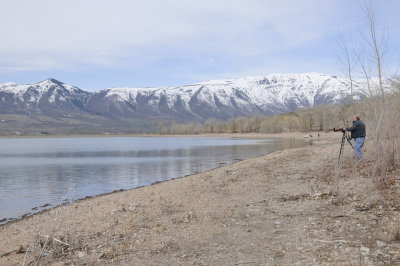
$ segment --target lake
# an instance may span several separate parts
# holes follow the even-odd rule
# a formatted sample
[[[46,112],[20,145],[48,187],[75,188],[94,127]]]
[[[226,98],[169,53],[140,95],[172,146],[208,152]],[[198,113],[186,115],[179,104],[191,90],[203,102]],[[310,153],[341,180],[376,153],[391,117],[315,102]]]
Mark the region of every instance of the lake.
[[[129,189],[208,170],[243,159],[263,155],[281,149],[304,145],[303,141],[271,139],[208,138],[204,137],[88,137],[72,137],[68,138],[0,138],[0,224],[29,213],[33,213],[56,205],[64,200],[68,201],[110,192],[121,189]]]

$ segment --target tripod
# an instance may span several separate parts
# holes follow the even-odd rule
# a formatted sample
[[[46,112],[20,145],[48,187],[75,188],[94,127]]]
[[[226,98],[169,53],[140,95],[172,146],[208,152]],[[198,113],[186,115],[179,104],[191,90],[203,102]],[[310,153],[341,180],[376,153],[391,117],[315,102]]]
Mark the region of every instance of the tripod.
[[[339,153],[338,163],[339,165],[340,161],[342,155],[344,151],[344,145],[346,139],[352,148],[353,150],[354,148],[350,140],[350,138],[348,134],[347,135],[346,131],[343,131],[342,139],[341,144],[340,152]]]

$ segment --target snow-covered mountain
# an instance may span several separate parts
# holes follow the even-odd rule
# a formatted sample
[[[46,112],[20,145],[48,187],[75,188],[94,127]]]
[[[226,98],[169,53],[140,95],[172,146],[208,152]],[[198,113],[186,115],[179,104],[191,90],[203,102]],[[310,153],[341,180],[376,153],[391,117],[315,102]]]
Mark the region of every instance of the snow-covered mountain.
[[[157,88],[110,88],[95,92],[91,95],[87,103],[87,110],[93,113],[105,115],[111,115],[116,114],[120,115],[154,117],[191,118],[197,118],[203,120],[212,117],[220,119],[226,119],[233,116],[259,114],[269,115],[291,111],[320,104],[339,103],[350,96],[350,83],[348,79],[316,73],[308,73],[304,74],[279,74],[260,77],[251,77],[239,79],[221,80],[214,80],[186,86]],[[358,100],[368,94],[366,83],[362,81],[354,81],[353,99]]]
[[[13,83],[0,84],[0,113],[19,113],[28,114],[32,113],[55,114],[54,110],[65,112],[81,112],[109,117],[166,118],[184,120],[204,120],[208,118],[227,119],[233,116],[261,114],[269,115],[291,111],[301,108],[330,103],[339,103],[350,97],[350,83],[348,79],[316,73],[306,73],[304,74],[279,74],[238,79],[220,80],[214,80],[186,86],[154,88],[110,88],[90,93],[62,83],[54,79],[50,79],[36,84],[20,85]],[[353,97],[356,101],[368,94],[366,83],[361,80],[353,82],[354,88]]]
[[[64,84],[54,79],[50,79],[34,84],[20,85],[13,83],[0,84],[0,114],[50,114],[56,111],[70,112],[72,113],[85,111],[85,104],[89,97],[90,93],[80,90],[79,88]]]

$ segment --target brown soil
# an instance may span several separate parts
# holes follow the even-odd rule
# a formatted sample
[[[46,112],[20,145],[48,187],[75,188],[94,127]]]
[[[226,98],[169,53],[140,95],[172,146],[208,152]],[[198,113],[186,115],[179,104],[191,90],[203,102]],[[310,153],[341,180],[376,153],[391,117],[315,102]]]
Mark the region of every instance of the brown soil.
[[[373,162],[357,163],[353,161],[351,152],[346,145],[345,162],[339,170],[336,163],[341,136],[335,135],[314,142],[312,146],[280,151],[261,157],[247,160],[206,172],[149,186],[83,200],[38,214],[0,227],[0,265],[19,265],[23,263],[61,265],[102,265],[106,264],[123,265],[259,265],[330,264],[359,265],[400,264],[400,254],[399,209],[393,198],[384,197],[382,191],[377,191],[368,174],[362,171],[364,166]],[[393,174],[395,182],[399,176],[398,172]],[[46,242],[46,235],[50,240]]]

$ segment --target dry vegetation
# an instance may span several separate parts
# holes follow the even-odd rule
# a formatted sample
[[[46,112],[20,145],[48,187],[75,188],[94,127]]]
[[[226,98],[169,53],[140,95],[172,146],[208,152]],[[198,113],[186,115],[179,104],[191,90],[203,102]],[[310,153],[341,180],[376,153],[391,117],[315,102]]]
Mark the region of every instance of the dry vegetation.
[[[209,119],[202,124],[198,123],[181,124],[177,123],[167,124],[160,123],[158,126],[158,133],[162,135],[206,134],[247,133],[252,133],[275,134],[285,132],[328,132],[336,127],[351,126],[351,119],[355,111],[363,118],[369,113],[367,106],[371,103],[371,99],[365,99],[359,103],[351,104],[346,102],[340,105],[323,105],[294,112],[271,116],[240,117],[232,118],[226,121],[221,121],[214,119]],[[370,121],[368,116],[367,122]]]

